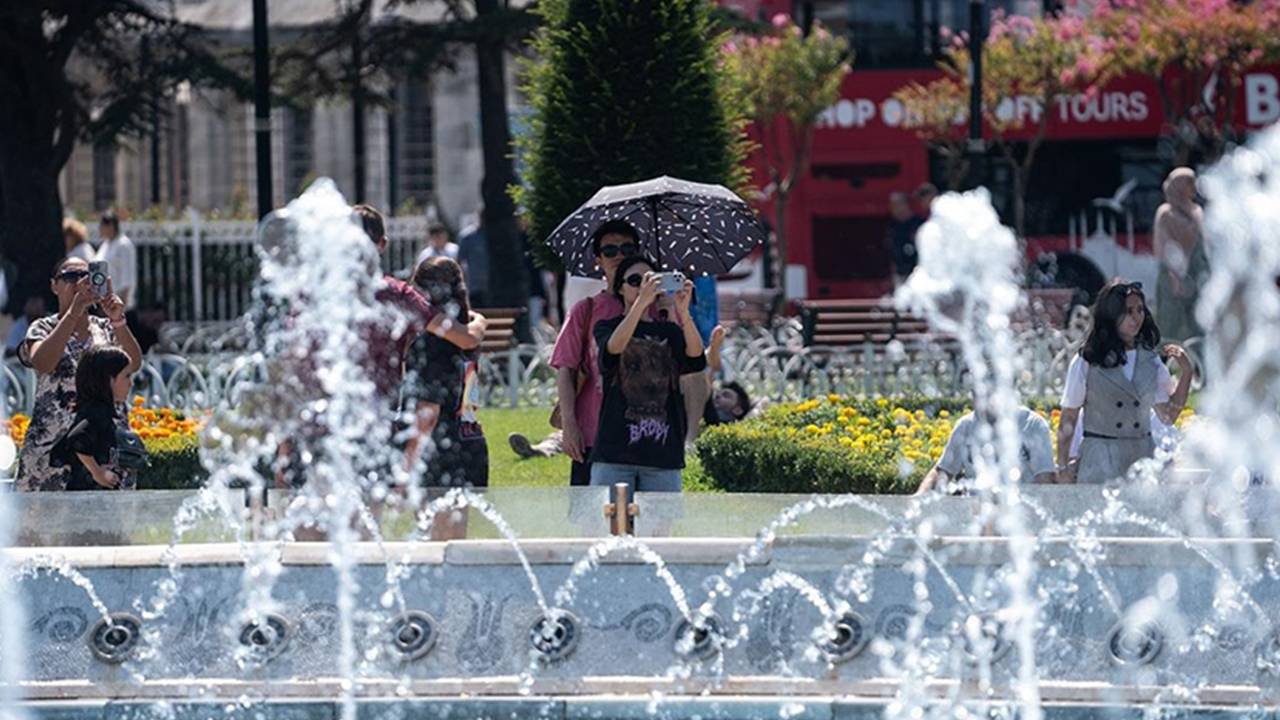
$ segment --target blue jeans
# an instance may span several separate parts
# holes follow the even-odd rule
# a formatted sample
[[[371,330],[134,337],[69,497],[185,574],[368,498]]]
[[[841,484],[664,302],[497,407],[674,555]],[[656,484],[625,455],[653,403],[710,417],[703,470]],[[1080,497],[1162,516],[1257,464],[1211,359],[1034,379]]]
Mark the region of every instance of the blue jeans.
[[[633,465],[599,462],[594,462],[591,466],[591,485],[611,487],[618,483],[625,483],[629,485],[632,492],[682,492],[682,471],[678,469],[667,469]]]

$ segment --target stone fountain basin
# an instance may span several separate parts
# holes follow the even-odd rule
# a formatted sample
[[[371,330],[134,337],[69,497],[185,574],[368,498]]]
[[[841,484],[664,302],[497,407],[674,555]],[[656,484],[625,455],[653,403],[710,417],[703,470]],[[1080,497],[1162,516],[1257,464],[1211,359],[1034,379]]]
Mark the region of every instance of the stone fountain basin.
[[[914,645],[934,653],[926,691],[941,696],[980,682],[979,667],[967,659],[963,624],[1002,602],[974,600],[975,580],[985,576],[997,599],[1009,559],[1009,541],[996,537],[936,538],[927,543],[930,561],[922,563],[916,540],[855,537],[779,537],[749,560],[732,596],[713,603],[724,634],[741,638],[690,659],[676,649],[682,618],[667,586],[631,550],[618,551],[580,581],[577,597],[563,608],[575,615],[572,649],[550,662],[532,652],[531,630],[542,615],[515,550],[503,540],[354,546],[358,649],[363,658],[356,694],[375,698],[403,691],[417,696],[508,696],[524,689],[555,696],[662,693],[893,697],[900,684],[878,656],[903,639],[915,616],[914,581],[922,572],[930,603]],[[141,645],[122,665],[100,661],[89,646],[97,614],[83,589],[47,571],[19,583],[29,611],[26,695],[34,700],[221,697],[332,698],[338,694],[339,640],[334,574],[326,544],[296,543],[282,546],[274,609],[286,636],[270,653],[242,651],[246,586],[242,546],[234,544],[8,549],[10,564],[63,560],[90,580],[107,609],[141,618]],[[1273,648],[1273,617],[1280,617],[1280,581],[1263,571],[1245,586],[1255,608],[1223,616],[1213,612],[1214,589],[1225,568],[1247,559],[1256,569],[1275,566],[1275,548],[1270,540],[1104,538],[1076,543],[1063,539],[1040,540],[1036,553],[1045,621],[1034,639],[1042,696],[1047,702],[1150,702],[1170,698],[1170,687],[1193,687],[1199,703],[1248,704],[1269,698],[1280,682],[1258,661]],[[805,580],[835,606],[851,568],[869,566],[870,597],[850,599],[864,646],[837,662],[815,649],[813,632],[823,618],[796,590],[786,586],[763,597],[751,614],[747,594],[780,570]],[[707,597],[703,586],[751,545],[735,538],[650,540],[695,608]],[[409,559],[404,606],[434,618],[434,644],[412,661],[392,645],[389,627],[400,609],[382,609],[387,559]],[[537,540],[519,543],[550,602],[592,540]],[[988,697],[1008,697],[1016,664],[1006,636],[994,641]],[[174,600],[158,618],[144,615],[172,561],[180,568]],[[1118,627],[1155,632],[1136,644],[1111,637]],[[1132,609],[1154,602],[1161,607],[1146,625]],[[1096,578],[1083,570],[1084,558],[1096,558]],[[1196,628],[1209,628],[1199,643],[1191,640]]]
[[[691,720],[760,720],[766,718],[787,718],[791,720],[880,720],[886,716],[886,701],[846,696],[791,697],[765,694],[745,696],[666,696],[659,700],[611,695],[562,697],[456,698],[362,699],[355,701],[355,720],[406,720],[422,718],[433,720]],[[342,705],[332,700],[312,697],[233,703],[205,701],[172,702],[161,705],[143,701],[46,701],[28,704],[27,711],[36,720],[238,720],[338,720],[344,717]],[[1041,705],[1042,716],[1048,720],[1141,720],[1151,717],[1149,708],[1131,704],[1092,704],[1060,702]],[[1226,720],[1230,718],[1272,718],[1274,713],[1226,706],[1191,706],[1183,704],[1164,704],[1160,716],[1182,720]],[[972,717],[1018,717],[1016,707],[999,702],[965,704]],[[955,711],[955,704],[944,709]]]

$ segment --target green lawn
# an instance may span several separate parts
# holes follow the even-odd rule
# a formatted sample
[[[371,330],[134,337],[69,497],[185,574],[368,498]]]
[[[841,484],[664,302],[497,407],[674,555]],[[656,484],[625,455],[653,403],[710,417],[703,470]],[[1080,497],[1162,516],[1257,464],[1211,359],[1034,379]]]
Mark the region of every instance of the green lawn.
[[[548,423],[550,410],[542,408],[483,408],[478,413],[489,447],[490,469],[490,486],[495,487],[560,487],[568,485],[570,459],[564,454],[551,458],[520,459],[510,448],[507,439],[509,433],[518,432],[526,435],[535,444],[553,430]]]
[[[488,442],[490,461],[490,486],[498,488],[509,487],[563,487],[568,485],[570,461],[563,453],[553,458],[520,459],[511,449],[507,440],[508,434],[514,432],[524,433],[534,444],[553,431],[548,422],[550,408],[482,408],[478,414]],[[687,466],[684,473],[685,491],[714,491],[703,476],[697,457],[690,454],[686,459]]]

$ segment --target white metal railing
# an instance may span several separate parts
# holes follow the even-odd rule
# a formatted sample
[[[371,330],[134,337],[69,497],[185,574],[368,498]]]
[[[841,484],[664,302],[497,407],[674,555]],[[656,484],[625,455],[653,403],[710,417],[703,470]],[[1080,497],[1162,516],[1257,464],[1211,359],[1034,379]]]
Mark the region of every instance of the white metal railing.
[[[798,320],[787,320],[768,328],[738,326],[729,333],[722,357],[725,378],[740,382],[754,400],[796,401],[833,393],[858,396],[899,395],[962,396],[968,393],[968,375],[955,344],[916,341],[896,345],[872,344],[850,347],[802,346]],[[235,405],[243,388],[263,379],[261,364],[241,350],[219,351],[212,348],[222,337],[202,346],[205,351],[188,354],[153,352],[146,357],[143,369],[136,377],[134,391],[150,405],[192,409]],[[544,334],[536,343],[518,345],[503,351],[482,355],[479,361],[483,404],[493,407],[550,407],[556,396],[555,371],[550,367],[551,341]],[[1073,346],[1073,336],[1060,330],[1038,328],[1021,333],[1019,389],[1026,397],[1054,397],[1060,392]],[[12,359],[5,364],[2,378],[9,407],[30,414],[34,400],[35,373]],[[224,334],[233,337],[235,328]]]
[[[183,221],[139,221],[122,223],[122,231],[132,239],[138,250],[138,306],[143,307],[159,304],[165,307],[171,320],[198,325],[209,323],[225,323],[239,318],[249,306],[253,282],[257,274],[256,222],[248,220],[226,220],[210,219],[192,209]],[[387,218],[389,244],[382,260],[385,272],[394,273],[409,270],[424,240],[429,221],[425,215]]]

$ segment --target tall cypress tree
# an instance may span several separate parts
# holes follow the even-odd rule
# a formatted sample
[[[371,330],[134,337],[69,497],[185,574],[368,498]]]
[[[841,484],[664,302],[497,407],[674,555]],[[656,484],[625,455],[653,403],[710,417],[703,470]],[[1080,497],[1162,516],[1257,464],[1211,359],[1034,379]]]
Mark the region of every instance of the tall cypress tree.
[[[561,262],[542,242],[559,223],[602,186],[633,182],[661,175],[738,187],[747,181],[743,159],[747,150],[742,114],[729,98],[718,59],[719,38],[711,26],[710,0],[543,0],[539,6],[545,22],[533,40],[538,61],[528,67],[524,83],[533,110],[529,132],[518,141],[525,155],[525,187],[516,190],[517,199],[525,206],[531,232],[543,263],[558,268]]]

